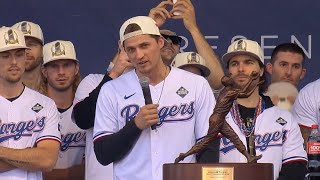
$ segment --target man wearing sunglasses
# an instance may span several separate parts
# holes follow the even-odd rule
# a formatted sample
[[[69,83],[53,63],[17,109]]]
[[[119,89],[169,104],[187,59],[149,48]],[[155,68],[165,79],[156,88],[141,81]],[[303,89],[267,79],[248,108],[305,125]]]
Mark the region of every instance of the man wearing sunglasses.
[[[169,30],[163,29],[164,30],[160,30],[161,35],[166,39],[164,47],[161,49],[161,53],[162,59],[163,60],[165,64],[170,65],[175,57],[180,51],[180,50],[182,39],[181,37],[177,36],[175,32]]]
[[[153,18],[156,22],[158,27],[160,27],[164,24],[167,19],[182,19],[185,27],[190,33],[192,37],[198,53],[206,60],[207,67],[210,69],[211,73],[208,78],[208,81],[212,89],[217,90],[221,89],[222,87],[221,81],[220,81],[224,74],[223,69],[220,62],[218,58],[213,51],[213,50],[204,37],[199,28],[196,22],[195,10],[190,0],[180,0],[173,4],[171,0],[168,0],[160,2],[156,7],[151,9],[149,13],[149,17]],[[161,55],[163,60],[166,64],[170,65],[175,56],[179,53],[182,39],[173,32],[168,30],[161,30],[160,33],[167,41],[165,45],[161,51]],[[166,8],[172,6],[172,11],[168,11]],[[177,11],[179,12],[179,15],[174,15]]]

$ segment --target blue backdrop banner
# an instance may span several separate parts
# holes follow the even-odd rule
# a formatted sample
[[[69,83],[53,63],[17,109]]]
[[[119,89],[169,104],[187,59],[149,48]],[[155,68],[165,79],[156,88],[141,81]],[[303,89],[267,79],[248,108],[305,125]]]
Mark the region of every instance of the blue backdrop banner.
[[[314,0],[307,1],[297,0],[275,0],[263,1],[249,0],[245,1],[231,0],[218,1],[212,0],[192,0],[193,4],[195,8],[198,24],[209,43],[220,58],[225,53],[229,44],[237,38],[247,38],[257,41],[262,47],[264,51],[266,60],[270,59],[272,50],[276,45],[286,42],[294,42],[301,46],[306,54],[306,64],[307,72],[306,76],[300,85],[300,88],[308,83],[317,79],[320,77],[320,72],[318,69],[320,66],[320,41],[319,37],[320,33],[320,26],[318,21],[320,18],[319,7],[320,9],[320,1]],[[104,73],[111,59],[117,51],[117,42],[119,38],[119,29],[122,23],[128,18],[139,15],[147,15],[150,9],[160,3],[160,0],[119,0],[115,1],[97,0],[56,0],[52,1],[40,0],[11,0],[1,2],[0,21],[0,26],[11,26],[17,22],[25,20],[34,22],[40,25],[44,31],[45,42],[49,42],[55,40],[71,40],[75,45],[78,58],[80,62],[82,78],[90,73]],[[177,20],[169,19],[162,28],[170,29],[174,31],[179,35],[183,37],[182,51],[194,51],[195,47],[189,32],[185,29],[182,20]]]

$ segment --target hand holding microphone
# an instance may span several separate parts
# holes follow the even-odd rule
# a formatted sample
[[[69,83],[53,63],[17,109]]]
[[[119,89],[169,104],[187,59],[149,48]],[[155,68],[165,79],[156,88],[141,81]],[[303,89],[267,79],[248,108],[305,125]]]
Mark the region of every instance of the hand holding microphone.
[[[137,126],[139,129],[143,129],[147,128],[151,126],[152,131],[153,130],[156,129],[156,125],[159,121],[158,113],[158,109],[157,109],[159,105],[157,104],[152,104],[152,100],[149,85],[149,78],[147,77],[141,77],[139,81],[142,89],[146,105],[141,108],[139,112],[135,118],[135,122]]]

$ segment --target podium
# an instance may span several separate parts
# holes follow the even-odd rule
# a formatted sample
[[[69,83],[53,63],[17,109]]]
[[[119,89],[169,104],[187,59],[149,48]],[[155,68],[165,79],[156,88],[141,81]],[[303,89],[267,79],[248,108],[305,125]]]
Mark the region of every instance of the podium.
[[[163,180],[274,180],[273,171],[273,163],[254,163],[250,164],[246,163],[219,163],[213,164],[191,163],[180,163],[176,164],[163,164]]]

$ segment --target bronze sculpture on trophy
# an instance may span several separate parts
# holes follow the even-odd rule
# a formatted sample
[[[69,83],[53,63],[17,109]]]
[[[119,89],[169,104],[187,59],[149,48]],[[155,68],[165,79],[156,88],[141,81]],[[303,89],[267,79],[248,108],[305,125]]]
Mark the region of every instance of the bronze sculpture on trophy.
[[[234,101],[238,98],[245,98],[249,97],[258,86],[265,81],[260,81],[260,75],[256,72],[252,72],[249,81],[244,88],[238,87],[234,81],[230,76],[231,75],[225,76],[220,80],[225,87],[220,93],[217,99],[216,105],[212,114],[209,119],[209,126],[208,133],[203,139],[203,140],[195,144],[188,152],[184,153],[180,153],[179,157],[175,158],[175,163],[182,161],[186,157],[192,154],[198,153],[205,149],[212,141],[216,139],[219,132],[233,143],[239,152],[243,154],[247,159],[247,163],[256,163],[258,159],[262,158],[262,155],[256,156],[253,154],[249,154],[245,146],[242,142],[229,124],[225,120],[226,115],[228,114],[232,106]],[[249,144],[249,148],[255,148],[254,141],[254,137],[252,132],[251,140]]]

